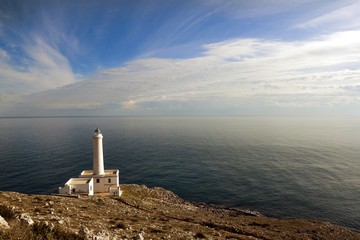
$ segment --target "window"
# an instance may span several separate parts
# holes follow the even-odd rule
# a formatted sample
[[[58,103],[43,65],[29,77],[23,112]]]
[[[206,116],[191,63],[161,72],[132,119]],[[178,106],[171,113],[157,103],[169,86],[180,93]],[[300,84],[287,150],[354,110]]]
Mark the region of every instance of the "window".
[[[100,179],[96,179],[96,183],[99,183],[100,181]]]
[[[109,183],[111,183],[111,179],[109,177],[108,182]]]

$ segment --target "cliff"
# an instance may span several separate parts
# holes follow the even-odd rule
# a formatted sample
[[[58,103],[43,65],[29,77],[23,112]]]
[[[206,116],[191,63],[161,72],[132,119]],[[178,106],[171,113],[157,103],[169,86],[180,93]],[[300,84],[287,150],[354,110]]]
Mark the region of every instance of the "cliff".
[[[98,196],[90,196],[69,197],[53,195],[31,195],[12,192],[0,192],[0,215],[5,219],[9,226],[0,223],[0,239],[136,239],[360,239],[360,233],[326,222],[300,219],[277,219],[263,216],[258,213],[234,209],[230,209],[217,206],[191,203],[180,198],[173,193],[161,188],[149,188],[137,185],[121,185],[123,196],[114,198]]]

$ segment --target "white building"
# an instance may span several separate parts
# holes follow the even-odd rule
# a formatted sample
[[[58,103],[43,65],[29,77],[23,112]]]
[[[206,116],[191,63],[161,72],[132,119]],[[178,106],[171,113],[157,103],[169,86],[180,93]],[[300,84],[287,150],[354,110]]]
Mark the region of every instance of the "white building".
[[[104,170],[103,149],[103,144],[102,142],[103,136],[100,130],[97,128],[93,136],[93,170],[83,170],[78,178],[72,178],[67,181],[63,187],[59,187],[59,194],[85,194],[92,195],[98,193],[107,193],[112,196],[120,196],[122,192],[119,185],[119,170],[117,169]]]

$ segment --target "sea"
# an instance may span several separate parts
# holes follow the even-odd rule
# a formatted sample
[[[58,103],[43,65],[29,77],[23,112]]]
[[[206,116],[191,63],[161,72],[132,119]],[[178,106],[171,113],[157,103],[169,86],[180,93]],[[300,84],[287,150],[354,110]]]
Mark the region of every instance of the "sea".
[[[120,183],[144,184],[150,187],[159,186],[172,191],[186,200],[256,211],[271,217],[317,219],[326,221],[360,231],[360,117],[292,117],[238,116],[236,117],[62,117],[40,118],[0,118],[0,191],[15,191],[34,194],[53,194],[70,178],[78,176],[82,170],[92,169],[92,136],[95,129],[100,128],[103,134],[105,168],[120,168]]]

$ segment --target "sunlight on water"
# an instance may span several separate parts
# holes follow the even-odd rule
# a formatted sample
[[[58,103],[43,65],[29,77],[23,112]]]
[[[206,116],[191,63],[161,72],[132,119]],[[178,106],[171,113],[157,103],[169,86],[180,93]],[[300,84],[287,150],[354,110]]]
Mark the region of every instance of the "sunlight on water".
[[[18,191],[28,193],[53,193],[71,177],[77,176],[82,169],[92,169],[92,132],[98,126],[104,134],[104,147],[105,167],[110,168],[121,168],[121,183],[135,183],[164,187],[189,200],[220,204],[233,207],[248,208],[273,216],[312,218],[322,219],[360,230],[360,208],[357,203],[360,196],[360,119],[322,118],[312,119],[308,118],[214,117],[210,118],[200,117],[195,118],[149,117],[115,117],[95,118],[32,118],[0,119],[1,165],[4,173],[0,176],[0,190]]]

